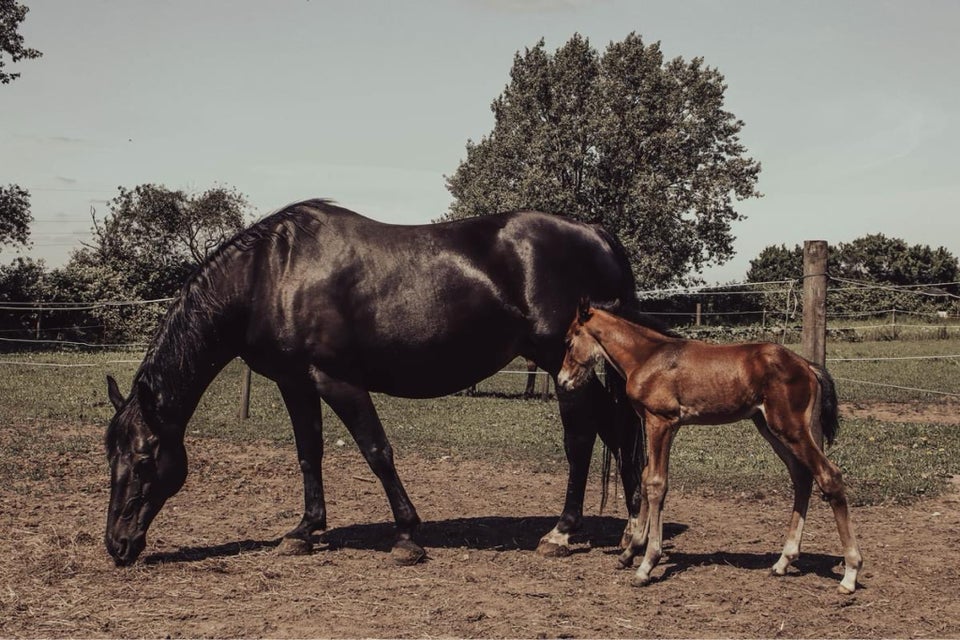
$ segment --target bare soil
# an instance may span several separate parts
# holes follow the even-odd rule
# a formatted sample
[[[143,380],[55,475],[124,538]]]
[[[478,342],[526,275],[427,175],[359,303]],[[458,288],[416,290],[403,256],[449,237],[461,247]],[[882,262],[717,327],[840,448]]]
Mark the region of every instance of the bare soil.
[[[398,458],[399,470],[423,520],[419,540],[429,551],[428,561],[412,567],[395,567],[390,563],[391,517],[382,490],[353,447],[331,448],[325,464],[330,529],[312,555],[292,557],[275,553],[280,536],[298,522],[301,508],[301,482],[293,452],[265,444],[237,444],[211,439],[190,440],[191,475],[184,490],[168,503],[152,526],[143,558],[131,568],[115,568],[101,542],[109,488],[105,461],[94,447],[38,460],[37,480],[16,476],[0,484],[0,636],[29,637],[667,637],[960,637],[960,490],[907,507],[879,506],[852,510],[866,564],[854,596],[836,594],[840,546],[828,506],[818,502],[810,508],[803,555],[788,577],[767,575],[781,548],[790,502],[783,496],[761,500],[671,492],[666,513],[667,555],[647,588],[630,587],[630,571],[616,571],[616,547],[623,525],[622,514],[587,517],[573,556],[545,559],[534,552],[539,537],[553,526],[565,492],[564,476],[453,458],[431,459],[408,455]],[[100,437],[97,428],[65,425],[58,436],[72,443]],[[588,492],[588,513],[595,513],[599,493],[594,482]]]
[[[881,421],[925,423],[952,425],[960,425],[960,402],[949,399],[936,402],[914,402],[910,403],[894,402],[844,403],[841,407],[841,414],[845,417],[870,418]]]

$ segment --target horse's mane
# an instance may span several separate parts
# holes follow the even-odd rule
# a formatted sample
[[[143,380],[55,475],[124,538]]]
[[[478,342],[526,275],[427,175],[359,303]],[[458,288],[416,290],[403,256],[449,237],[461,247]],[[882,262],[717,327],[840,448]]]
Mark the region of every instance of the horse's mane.
[[[218,339],[214,321],[230,301],[221,297],[216,281],[229,271],[232,260],[237,254],[248,252],[265,242],[276,241],[288,237],[292,230],[313,235],[305,221],[312,211],[345,211],[326,199],[312,199],[291,204],[267,215],[224,242],[196,267],[172,302],[157,328],[135,378],[155,389],[163,384],[161,371],[178,370],[178,377],[190,379],[195,367],[192,356],[198,346]]]

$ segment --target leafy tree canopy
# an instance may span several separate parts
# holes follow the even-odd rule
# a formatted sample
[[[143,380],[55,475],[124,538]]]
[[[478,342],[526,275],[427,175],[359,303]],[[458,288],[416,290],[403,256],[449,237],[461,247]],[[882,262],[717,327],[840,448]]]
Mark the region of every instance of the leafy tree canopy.
[[[495,118],[494,129],[479,142],[467,141],[466,157],[446,183],[454,199],[446,220],[527,208],[544,210],[603,225],[618,235],[627,250],[642,287],[684,282],[688,274],[733,256],[731,223],[740,218],[733,201],[761,195],[754,189],[761,166],[748,156],[738,137],[744,123],[723,109],[724,77],[700,58],[664,60],[658,43],[645,45],[639,35],[630,34],[623,42],[612,42],[601,55],[579,34],[551,54],[542,42],[515,55],[509,83],[491,105]]]
[[[957,258],[943,246],[933,249],[927,245],[910,245],[900,238],[889,238],[882,234],[868,234],[852,241],[832,247],[828,256],[828,272],[835,277],[896,285],[932,284],[956,282],[960,273]],[[753,282],[794,279],[802,277],[803,251],[801,246],[797,245],[790,249],[783,245],[773,245],[765,248],[751,261],[746,280]]]
[[[25,18],[29,8],[19,3],[15,0],[0,0],[0,84],[8,84],[19,77],[20,73],[10,73],[3,70],[7,63],[4,58],[8,56],[11,62],[15,63],[21,60],[38,58],[43,54],[35,49],[24,47],[24,38],[18,32],[20,24]]]
[[[928,312],[947,308],[955,298],[943,294],[960,294],[960,285],[955,284],[960,278],[959,260],[943,247],[933,249],[927,245],[911,245],[899,238],[889,238],[882,234],[870,234],[830,248],[827,271],[831,277],[885,285],[930,285],[920,294],[913,292],[851,286],[840,283],[832,286],[828,303],[833,313],[856,313],[880,309],[896,309]],[[803,274],[803,250],[799,244],[790,249],[784,245],[773,245],[765,248],[751,261],[747,276],[747,281],[756,282],[799,279]],[[773,309],[784,304],[777,301],[780,296],[767,296],[763,306]]]
[[[29,226],[33,220],[30,210],[30,196],[28,191],[17,185],[11,185],[4,187],[0,186],[0,247],[7,245],[26,245],[29,240]]]
[[[130,189],[119,187],[119,194],[110,202],[110,211],[102,221],[94,220],[92,244],[74,253],[68,266],[92,274],[97,272],[109,282],[116,281],[128,296],[151,298],[167,297],[176,293],[186,278],[213,250],[245,226],[249,206],[245,197],[232,188],[217,186],[195,196],[150,183]]]

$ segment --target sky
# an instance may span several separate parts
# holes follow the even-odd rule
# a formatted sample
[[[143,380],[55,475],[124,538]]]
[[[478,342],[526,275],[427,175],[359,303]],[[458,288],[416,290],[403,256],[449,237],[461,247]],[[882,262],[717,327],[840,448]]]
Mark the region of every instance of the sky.
[[[506,86],[514,54],[544,38],[551,52],[579,32],[599,50],[635,31],[648,43],[659,41],[666,58],[700,56],[724,75],[727,86],[725,107],[745,123],[740,139],[762,167],[758,188],[765,196],[738,204],[746,219],[733,224],[735,257],[702,273],[707,282],[742,281],[751,260],[765,246],[820,238],[835,244],[875,232],[960,253],[960,54],[955,44],[960,28],[960,3],[951,0],[804,2],[769,0],[690,1],[596,0],[24,0],[30,11],[19,31],[44,57],[6,67],[23,76],[0,89],[0,184],[16,183],[31,191],[33,247],[24,253],[58,267],[89,234],[92,210],[102,217],[117,189],[150,182],[198,193],[218,184],[236,187],[261,215],[298,200],[323,196],[380,221],[423,224],[441,216],[452,202],[443,177],[455,173],[469,139],[478,140],[494,127],[490,104]],[[0,252],[2,265],[18,255],[10,249]]]

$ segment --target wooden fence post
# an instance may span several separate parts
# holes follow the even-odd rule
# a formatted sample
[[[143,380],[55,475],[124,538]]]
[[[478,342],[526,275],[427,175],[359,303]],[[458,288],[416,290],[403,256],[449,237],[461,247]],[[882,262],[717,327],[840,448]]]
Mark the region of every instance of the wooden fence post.
[[[250,395],[252,372],[250,367],[244,363],[241,381],[239,416],[239,420],[245,420],[249,418]]]
[[[541,390],[541,400],[548,400],[550,393],[550,375],[545,373],[543,375],[543,380]]]
[[[826,240],[804,241],[803,276],[803,306],[802,351],[805,358],[821,366],[825,365],[826,339],[826,295],[827,279],[826,275],[828,248]]]
[[[697,302],[696,305],[695,326],[701,326],[701,316],[702,306],[700,302]]]

